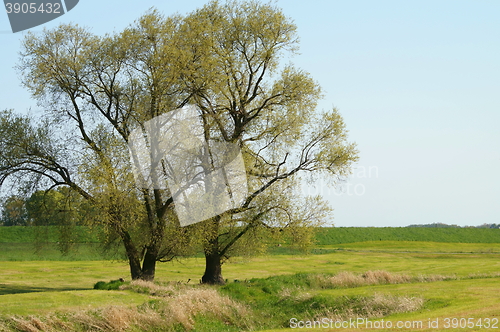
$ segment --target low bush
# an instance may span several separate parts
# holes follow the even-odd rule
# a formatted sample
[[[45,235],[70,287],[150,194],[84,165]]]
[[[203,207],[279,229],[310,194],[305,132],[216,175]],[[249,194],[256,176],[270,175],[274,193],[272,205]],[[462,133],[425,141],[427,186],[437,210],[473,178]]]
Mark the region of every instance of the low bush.
[[[109,282],[100,281],[95,284],[93,288],[97,290],[117,290],[121,288],[119,287],[126,283],[122,280],[124,279],[118,279],[116,280],[112,280]]]

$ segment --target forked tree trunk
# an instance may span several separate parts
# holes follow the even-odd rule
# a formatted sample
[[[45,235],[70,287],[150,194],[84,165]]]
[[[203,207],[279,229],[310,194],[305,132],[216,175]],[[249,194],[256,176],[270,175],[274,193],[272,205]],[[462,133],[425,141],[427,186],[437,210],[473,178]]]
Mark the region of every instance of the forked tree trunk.
[[[127,252],[128,257],[131,276],[132,280],[136,280],[139,279],[147,281],[153,281],[155,277],[156,261],[156,255],[147,252],[141,265],[140,258],[132,253]]]
[[[155,272],[157,257],[157,250],[151,250],[150,248],[146,251],[141,267],[141,256],[139,253],[128,232],[124,231],[121,231],[120,234],[122,238],[126,252],[128,258],[131,276],[132,280],[142,279],[148,281],[153,281],[155,276]]]

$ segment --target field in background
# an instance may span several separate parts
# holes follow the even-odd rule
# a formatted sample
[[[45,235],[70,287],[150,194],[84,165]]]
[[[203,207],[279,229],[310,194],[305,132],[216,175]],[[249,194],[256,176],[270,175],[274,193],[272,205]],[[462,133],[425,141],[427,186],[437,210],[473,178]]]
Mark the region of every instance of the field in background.
[[[0,261],[78,261],[101,260],[114,260],[125,259],[124,251],[121,247],[113,248],[112,250],[104,251],[98,239],[98,229],[91,230],[86,227],[77,226],[73,228],[72,247],[68,254],[63,255],[59,249],[59,229],[55,226],[41,227],[5,226],[0,228]]]
[[[466,228],[442,228],[386,227],[382,228],[368,227],[341,227],[339,228],[318,228],[316,235],[316,246],[311,249],[311,254],[321,254],[328,253],[341,249],[349,249],[351,243],[366,243],[364,244],[356,244],[356,248],[375,245],[379,250],[423,251],[425,247],[429,251],[465,251],[469,250],[480,251],[500,251],[500,229]],[[112,260],[124,259],[125,255],[121,247],[104,253],[98,241],[98,230],[89,231],[86,227],[75,227],[75,234],[74,247],[68,255],[61,255],[58,249],[58,231],[56,227],[48,227],[38,230],[34,227],[12,226],[14,227],[0,227],[0,261],[62,260],[67,261]],[[298,254],[298,252],[290,249],[285,244],[281,247],[269,247],[270,254]],[[462,243],[466,244],[462,250],[453,245],[448,249],[450,243]],[[41,240],[37,248],[33,244],[37,237]],[[383,240],[385,244],[381,247],[375,244]],[[425,245],[419,242],[428,242]]]
[[[334,228],[320,230],[317,236],[318,244],[310,255],[292,254],[285,246],[273,249],[274,254],[250,258],[236,256],[223,266],[223,274],[228,283],[228,295],[241,296],[242,302],[264,301],[267,295],[271,296],[273,287],[281,289],[279,295],[286,290],[285,284],[273,283],[264,278],[275,276],[289,276],[299,273],[311,275],[341,275],[346,273],[361,275],[368,271],[385,271],[393,275],[424,276],[439,276],[436,281],[354,286],[349,288],[317,289],[304,290],[304,294],[320,299],[341,299],[383,295],[392,296],[420,297],[424,299],[423,308],[413,312],[392,314],[383,318],[395,322],[399,320],[425,321],[429,319],[462,318],[500,318],[500,233],[495,229]],[[156,303],[158,298],[150,294],[127,291],[104,291],[91,289],[97,281],[107,281],[121,278],[130,279],[127,263],[121,260],[98,260],[98,246],[94,241],[79,245],[87,250],[89,260],[72,261],[70,256],[59,262],[57,249],[45,253],[50,260],[45,261],[35,254],[29,237],[19,229],[0,226],[0,259],[4,260],[0,272],[0,317],[37,315],[42,316],[57,312],[71,312],[116,306],[141,309],[146,303]],[[158,283],[173,282],[187,286],[198,284],[204,269],[204,259],[194,257],[175,262],[159,264],[156,279]],[[236,326],[205,321],[207,317],[199,316],[194,331],[240,331]],[[234,293],[238,290],[244,291],[248,281],[257,277],[263,285],[258,294]],[[276,316],[283,312],[278,303],[269,303],[265,310],[271,311],[276,307]],[[446,331],[441,323],[440,329],[422,329],[432,331]],[[442,242],[424,241],[426,236]],[[464,331],[484,330],[478,326]],[[15,235],[26,242],[16,243]],[[296,319],[307,319],[302,312]],[[275,329],[270,331],[288,331],[291,329]],[[52,235],[48,239],[54,241],[56,236]],[[18,250],[6,251],[17,246]],[[29,257],[39,257],[35,261]]]
[[[317,233],[317,245],[328,245],[372,241],[415,241],[434,242],[457,243],[500,243],[500,229],[472,228],[438,228],[416,227],[341,227],[337,228],[320,228]]]

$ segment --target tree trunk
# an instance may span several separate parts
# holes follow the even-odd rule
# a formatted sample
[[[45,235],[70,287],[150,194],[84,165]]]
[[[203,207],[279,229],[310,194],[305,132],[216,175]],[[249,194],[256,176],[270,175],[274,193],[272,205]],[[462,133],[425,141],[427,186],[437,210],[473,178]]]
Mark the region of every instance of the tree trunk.
[[[214,250],[210,252],[205,251],[206,265],[205,273],[202,278],[202,283],[207,284],[223,285],[225,282],[222,276],[222,269],[221,258],[219,254],[218,250]]]
[[[126,252],[128,258],[131,276],[132,280],[140,279],[142,274],[141,264],[139,254],[129,234],[125,231],[121,231],[120,233]]]
[[[142,271],[140,279],[147,281],[153,281],[155,276],[156,260],[157,256],[155,251],[153,250],[148,249],[146,252],[143,262],[142,269]]]
[[[132,280],[140,279],[142,273],[140,263],[140,261],[134,257],[130,257],[129,255],[129,264],[131,276]]]
[[[209,222],[209,229],[207,233],[211,235],[204,249],[206,262],[206,266],[204,274],[202,278],[202,283],[207,284],[221,285],[226,284],[222,276],[222,267],[220,251],[219,244],[219,224],[221,217],[220,215],[213,218]]]
[[[131,276],[132,280],[142,279],[148,281],[153,281],[155,276],[155,272],[157,255],[158,250],[152,250],[149,248],[147,249],[141,266],[141,256],[138,251],[133,241],[128,232],[122,230],[120,233],[126,252],[128,258]]]

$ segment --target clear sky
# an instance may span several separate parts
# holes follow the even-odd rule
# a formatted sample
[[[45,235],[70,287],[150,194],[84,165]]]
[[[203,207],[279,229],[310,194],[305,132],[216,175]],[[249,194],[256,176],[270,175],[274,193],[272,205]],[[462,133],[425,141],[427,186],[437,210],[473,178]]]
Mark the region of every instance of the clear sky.
[[[333,223],[337,226],[399,226],[437,222],[462,225],[475,225],[500,222],[500,0],[368,1],[277,0],[277,4],[296,22],[301,42],[300,54],[290,60],[299,67],[310,72],[325,90],[325,98],[320,103],[320,108],[337,107],[345,119],[351,140],[358,143],[361,158],[353,175],[343,187],[335,189],[326,188],[319,183],[316,189],[308,188],[309,193],[322,192],[335,209]],[[108,1],[80,0],[79,4],[70,12],[42,26],[48,28],[71,22],[90,27],[96,35],[121,30],[151,7],[155,7],[165,14],[186,13],[203,5],[206,1],[173,0],[167,1],[136,0]],[[17,62],[20,42],[24,33],[11,34],[6,12],[0,15],[0,109],[12,108],[18,111],[37,110],[37,104],[20,85],[14,66]],[[38,26],[33,32],[42,31]]]

